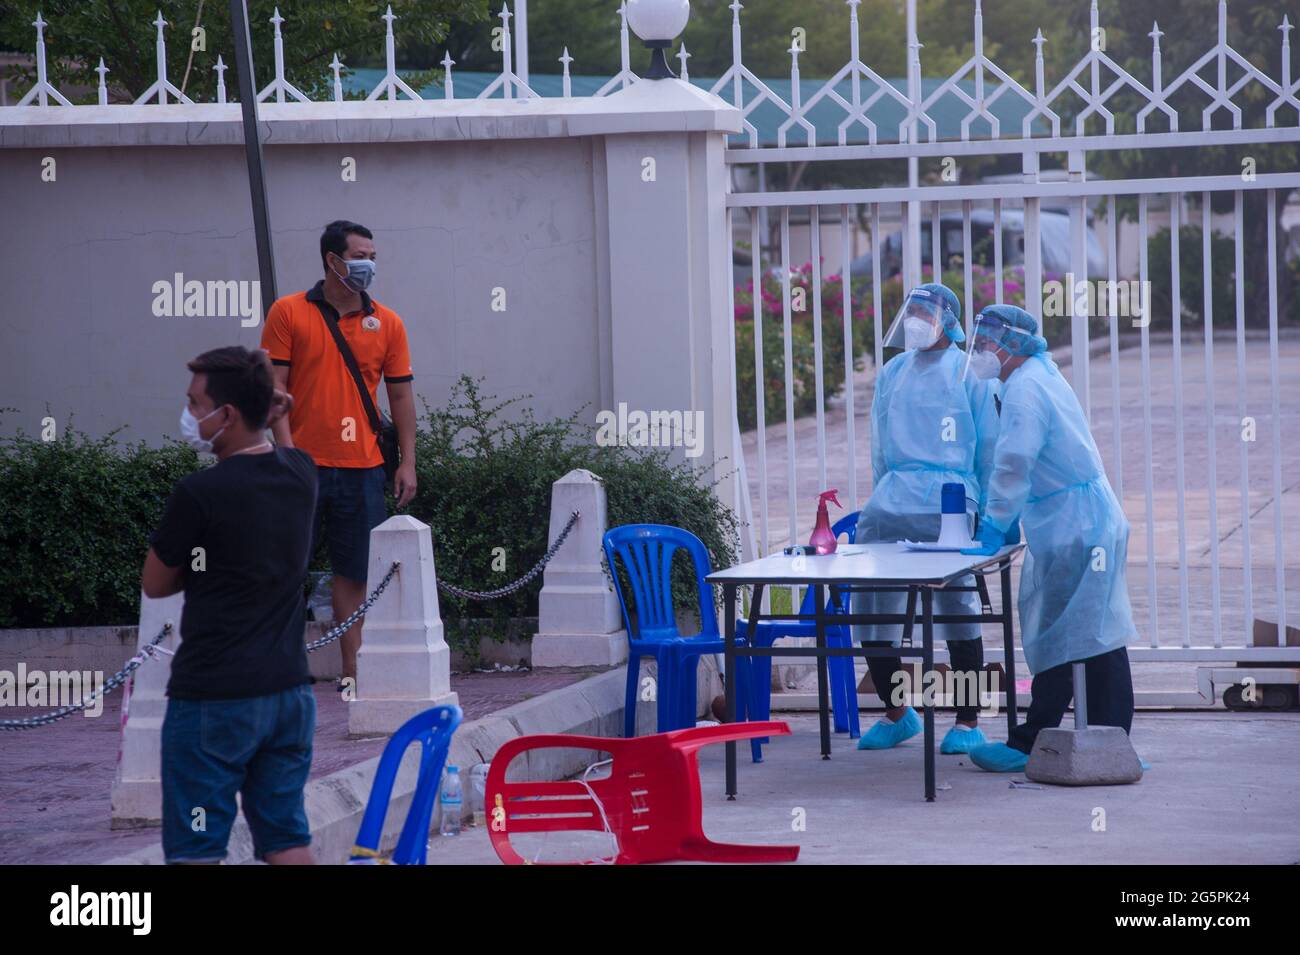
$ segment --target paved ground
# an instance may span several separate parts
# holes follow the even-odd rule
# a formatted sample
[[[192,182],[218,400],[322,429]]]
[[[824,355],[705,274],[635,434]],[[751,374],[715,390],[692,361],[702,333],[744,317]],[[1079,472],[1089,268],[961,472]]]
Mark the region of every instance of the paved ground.
[[[158,829],[110,831],[110,794],[120,736],[120,692],[108,696],[101,717],[74,716],[45,728],[0,734],[0,864],[73,862],[94,863],[158,842]],[[453,674],[451,684],[469,721],[580,679],[583,674],[523,672]],[[318,715],[311,777],[315,779],[381,754],[386,739],[348,740],[346,707],[331,684],[318,684],[315,688]],[[40,711],[15,708],[6,718],[20,718]]]
[[[1215,594],[1219,599],[1218,635],[1224,645],[1248,644],[1248,617],[1276,618],[1277,596],[1275,516],[1281,500],[1285,549],[1283,562],[1292,623],[1300,622],[1300,545],[1300,390],[1300,337],[1286,336],[1280,346],[1281,494],[1274,488],[1271,385],[1267,341],[1246,342],[1244,369],[1245,414],[1256,419],[1256,441],[1246,443],[1248,502],[1243,508],[1241,489],[1242,416],[1237,409],[1238,365],[1233,341],[1216,341],[1214,348],[1214,428],[1209,428],[1204,346],[1185,341],[1182,348],[1182,402],[1175,402],[1173,343],[1153,343],[1150,356],[1151,440],[1146,439],[1142,361],[1139,348],[1121,350],[1117,366],[1121,469],[1116,467],[1115,401],[1109,355],[1093,356],[1090,368],[1093,431],[1106,465],[1130,521],[1129,588],[1142,643],[1149,643],[1152,632],[1151,593],[1157,594],[1155,628],[1161,645],[1179,646],[1187,634],[1194,646],[1216,643]],[[826,486],[839,487],[847,511],[861,506],[870,493],[870,406],[875,372],[869,367],[857,376],[854,388],[854,454],[849,456],[844,398],[832,402],[826,412],[827,457],[825,486],[820,475],[815,417],[797,420],[794,429],[796,536],[801,544],[812,530],[818,492]],[[774,549],[789,542],[789,442],[784,421],[767,426],[765,434],[768,542]],[[757,539],[763,540],[763,512],[757,433],[742,435]],[[1180,560],[1177,424],[1181,411],[1186,560]],[[1249,511],[1252,604],[1248,614],[1245,599],[1243,510]],[[1151,539],[1149,544],[1145,478],[1148,468],[1152,474]],[[1215,471],[1215,533],[1211,533],[1209,479],[1212,463]],[[850,458],[857,473],[857,500],[850,503]],[[1218,541],[1219,572],[1216,576],[1211,560],[1211,540]],[[1186,621],[1180,568],[1186,564]],[[1147,554],[1154,554],[1154,589]],[[1209,455],[1211,429],[1215,440],[1214,456]]]
[[[815,718],[797,717],[789,721],[795,734],[767,746],[764,764],[739,761],[739,799],[728,803],[723,796],[723,748],[705,748],[700,756],[705,832],[716,841],[801,845],[800,863],[823,863],[1300,864],[1300,825],[1294,808],[1300,803],[1300,714],[1139,713],[1134,726],[1134,745],[1153,767],[1136,785],[1088,788],[1011,788],[1010,780],[1025,777],[988,774],[972,766],[965,757],[937,756],[938,799],[931,805],[924,802],[920,737],[888,752],[858,752],[840,738],[828,762],[819,758]],[[430,855],[431,864],[497,863],[483,829],[471,829],[454,838],[435,838]],[[532,835],[522,843],[524,855],[553,860],[581,853],[599,856],[608,844],[603,834],[572,840],[565,834]],[[807,822],[805,831],[792,830],[799,815]],[[942,734],[948,721],[941,715],[936,725]],[[1095,820],[1104,820],[1104,831],[1094,831]]]

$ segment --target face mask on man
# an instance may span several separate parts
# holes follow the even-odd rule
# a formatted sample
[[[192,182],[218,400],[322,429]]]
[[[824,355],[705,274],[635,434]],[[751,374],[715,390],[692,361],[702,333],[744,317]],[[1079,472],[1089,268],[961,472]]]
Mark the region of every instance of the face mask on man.
[[[200,423],[215,414],[220,408],[214,410],[200,419],[196,419],[187,406],[181,412],[180,423],[181,437],[195,450],[202,453],[213,451],[213,442],[226,428],[219,429],[210,439],[203,438],[200,433]]]
[[[1002,363],[992,351],[986,350],[974,351],[970,356],[970,370],[977,378],[986,380],[998,377],[1001,371]]]
[[[340,258],[345,264],[347,268],[347,275],[340,275],[337,271],[333,272],[347,286],[354,291],[359,292],[365,291],[370,285],[375,275],[376,267],[372,260],[366,259],[344,260]]]
[[[932,321],[928,318],[909,316],[904,319],[904,328],[905,348],[909,350],[927,349],[935,344],[938,340],[940,332]]]

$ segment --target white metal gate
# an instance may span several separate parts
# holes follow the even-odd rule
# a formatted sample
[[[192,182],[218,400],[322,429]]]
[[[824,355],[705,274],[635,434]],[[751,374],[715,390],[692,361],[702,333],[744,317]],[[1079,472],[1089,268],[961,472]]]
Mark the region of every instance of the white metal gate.
[[[1218,4],[1217,40],[1169,83],[1163,80],[1158,26],[1153,29],[1149,83],[1128,73],[1097,44],[1052,87],[1046,86],[1042,32],[1038,32],[1034,89],[1029,91],[985,55],[981,5],[975,3],[973,56],[956,72],[926,91],[914,31],[905,93],[859,60],[857,1],[849,0],[850,62],[805,98],[798,71],[799,43],[793,44],[788,99],[743,67],[739,4],[733,4],[733,65],[712,90],[745,112],[747,136],[727,150],[734,182],[747,172],[760,186],[728,196],[731,234],[750,243],[754,353],[738,355],[736,371],[753,371],[754,431],[735,437],[747,521],[746,556],[767,552],[808,532],[817,492],[833,485],[847,490],[855,510],[870,493],[861,451],[869,438],[867,381],[855,382],[851,342],[855,309],[865,304],[873,315],[876,368],[881,364],[882,292],[890,278],[881,221],[899,223],[902,285],[918,284],[924,262],[961,261],[966,326],[977,309],[973,228],[985,229],[992,239],[993,301],[1004,301],[1004,265],[1021,250],[1005,248],[1008,221],[1022,231],[1025,308],[1044,319],[1045,248],[1063,258],[1070,276],[1107,281],[1110,296],[1123,287],[1120,235],[1134,230],[1118,216],[1117,204],[1131,197],[1137,203],[1135,289],[1168,275],[1168,332],[1152,333],[1150,303],[1135,318],[1121,297],[1074,301],[1076,289],[1063,280],[1070,307],[1068,340],[1054,345],[1089,419],[1112,481],[1132,524],[1128,581],[1142,641],[1133,658],[1147,661],[1300,662],[1300,648],[1286,648],[1287,591],[1300,577],[1300,564],[1288,564],[1285,529],[1300,520],[1300,337],[1279,326],[1278,200],[1300,187],[1300,171],[1244,169],[1241,174],[1105,180],[1087,178],[1089,157],[1115,150],[1262,145],[1300,142],[1300,81],[1291,75],[1288,19],[1280,24],[1281,78],[1268,77],[1229,45],[1225,3]],[[763,188],[768,164],[908,160],[907,186],[773,191]],[[1230,272],[1243,277],[1246,257],[1268,256],[1267,330],[1247,322],[1245,280],[1235,282],[1234,325],[1214,334],[1214,266],[1225,250],[1211,247],[1214,230],[1232,238]],[[918,162],[935,159],[951,168],[974,156],[1019,155],[1019,181],[922,185],[918,180]],[[1180,226],[1200,226],[1204,320],[1188,321],[1181,298]],[[765,416],[764,315],[781,318],[784,430]],[[815,408],[806,421],[795,420],[794,323],[812,320]],[[827,401],[823,298],[831,282],[831,303],[842,312],[843,401]],[[1267,195],[1267,248],[1245,248],[1244,197],[1260,189]],[[1234,96],[1257,83],[1269,99],[1263,127],[1245,129]],[[851,266],[864,222],[871,237],[870,276],[855,290]],[[1200,129],[1182,131],[1171,97],[1203,97]],[[958,137],[942,140],[933,114],[954,100],[962,104]],[[1148,695],[1144,702],[1212,702],[1204,670],[1197,692]],[[783,113],[774,145],[761,145],[756,109]],[[1169,259],[1153,261],[1149,248],[1156,219],[1169,224]],[[1141,104],[1132,115],[1136,133],[1116,133],[1115,98]],[[1257,617],[1276,624],[1278,648],[1251,646]],[[997,105],[1019,102],[1020,128],[1007,136]],[[769,269],[781,295],[764,309],[761,287]],[[1065,170],[1048,176],[1041,160],[1052,152],[1066,155]],[[895,130],[874,119],[884,105],[901,114]],[[1079,104],[1069,131],[1057,112],[1069,99]],[[1047,317],[1044,330],[1061,338],[1066,320]],[[810,300],[802,317],[792,299],[804,290]],[[832,111],[835,142],[820,142]],[[1092,37],[1105,36],[1092,3]],[[1230,202],[1231,213],[1213,213],[1214,198]],[[768,262],[760,255],[769,231],[774,240]],[[825,258],[839,261],[839,273],[826,274]],[[1088,327],[1104,314],[1107,328]]]

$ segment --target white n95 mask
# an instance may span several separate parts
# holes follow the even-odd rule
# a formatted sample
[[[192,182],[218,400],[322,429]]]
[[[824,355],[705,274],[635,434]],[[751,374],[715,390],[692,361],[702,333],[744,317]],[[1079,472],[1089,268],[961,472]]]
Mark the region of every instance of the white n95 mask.
[[[977,378],[986,380],[998,377],[1001,371],[1002,363],[992,351],[982,350],[972,352],[969,357],[969,369]]]
[[[221,409],[219,408],[200,419],[196,419],[187,406],[182,409],[180,420],[180,430],[182,438],[195,450],[201,453],[213,452],[213,442],[225,429],[224,427],[217,431],[210,440],[201,437],[199,425]]]

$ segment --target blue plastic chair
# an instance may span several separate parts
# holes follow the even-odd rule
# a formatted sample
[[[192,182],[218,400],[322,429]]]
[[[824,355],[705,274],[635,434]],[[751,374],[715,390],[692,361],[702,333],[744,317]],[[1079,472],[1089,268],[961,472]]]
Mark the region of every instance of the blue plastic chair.
[[[380,760],[362,821],[349,862],[365,862],[377,859],[383,826],[398,769],[408,746],[417,740],[422,748],[416,788],[390,863],[401,865],[425,865],[432,814],[452,736],[462,720],[462,710],[457,706],[439,706],[419,713],[398,728],[387,744]]]
[[[835,732],[848,732],[853,739],[860,735],[856,679],[852,657],[830,657],[828,661],[829,689]],[[784,637],[816,637],[816,621],[766,620],[761,618],[757,623],[757,633],[748,620],[738,619],[737,630],[744,633],[749,644],[758,647],[772,647],[776,639]],[[771,657],[754,657],[751,675],[754,686],[754,720],[770,720]],[[853,512],[839,519],[831,528],[835,536],[845,535],[847,544],[855,543],[859,512]],[[826,638],[828,647],[849,647],[852,639],[850,626],[827,624]],[[826,613],[832,615],[850,613],[850,594],[846,591],[837,591],[827,600]],[[814,588],[807,587],[798,612],[810,616],[814,614]]]
[[[629,524],[606,531],[602,541],[629,638],[629,654],[625,700],[625,738],[635,737],[639,665],[642,658],[653,657],[657,666],[657,732],[663,732],[695,726],[697,666],[701,655],[724,653],[725,643],[719,632],[711,586],[704,580],[712,569],[707,549],[697,536],[679,527],[653,524]],[[693,563],[697,584],[700,633],[683,637],[677,626],[671,586],[672,557],[680,549],[685,549]],[[750,661],[738,657],[737,678],[738,719],[746,719],[746,713],[752,712]],[[631,586],[637,626],[633,629],[629,607],[617,570],[616,558],[620,558]],[[756,742],[752,748],[755,761],[762,761]]]

